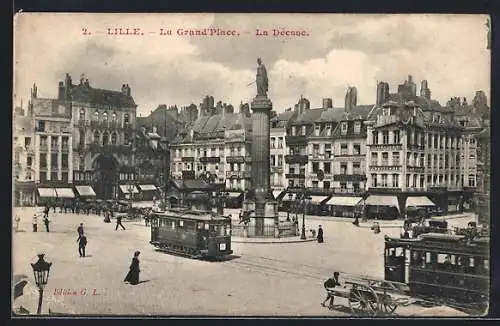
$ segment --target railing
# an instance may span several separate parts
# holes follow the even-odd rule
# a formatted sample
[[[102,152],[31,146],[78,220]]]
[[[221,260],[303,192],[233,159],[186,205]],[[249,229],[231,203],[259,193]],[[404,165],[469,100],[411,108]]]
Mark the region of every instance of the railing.
[[[370,165],[369,168],[372,171],[401,171],[402,167],[403,166],[399,166],[393,165],[394,166],[384,165]]]
[[[41,144],[40,147],[40,151],[47,152],[48,150],[48,145],[46,144]]]
[[[212,156],[210,157],[200,157],[200,162],[203,163],[220,163],[220,157]]]
[[[305,174],[293,174],[289,173],[284,176],[288,179],[305,179]]]
[[[279,173],[283,172],[283,166],[271,166],[271,172],[274,173]]]
[[[194,162],[195,159],[194,156],[183,156],[182,158],[181,156],[181,161],[184,162]]]
[[[229,163],[243,163],[252,161],[250,156],[236,155],[231,155],[226,157],[226,162]]]
[[[364,190],[356,188],[344,188],[336,187],[334,188],[330,188],[332,189],[332,193],[337,194],[351,194],[360,195],[364,194]]]
[[[251,172],[247,171],[226,171],[226,178],[236,178],[240,179],[247,178],[251,178]]]
[[[69,145],[62,145],[61,150],[63,152],[68,152],[69,150]]]
[[[303,165],[308,163],[308,156],[306,155],[285,155],[285,163],[289,164],[293,164],[297,163]]]
[[[369,147],[370,145],[371,150],[380,150],[395,151],[402,150],[402,144],[368,144]]]
[[[286,136],[285,139],[287,146],[300,145],[305,145],[308,143],[308,139],[307,136],[303,135],[298,135],[294,136]]]
[[[333,176],[333,180],[336,181],[344,182],[355,181],[362,181],[366,180],[366,175],[362,174],[336,174]]]

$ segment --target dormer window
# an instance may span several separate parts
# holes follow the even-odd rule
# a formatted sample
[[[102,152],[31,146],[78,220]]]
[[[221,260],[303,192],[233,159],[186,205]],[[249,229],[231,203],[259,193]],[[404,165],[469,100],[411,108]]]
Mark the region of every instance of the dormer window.
[[[354,126],[354,133],[356,134],[360,134],[361,130],[361,122],[359,121],[355,121]]]
[[[306,135],[306,127],[304,124],[301,128],[301,133],[302,135]]]
[[[94,114],[94,118],[97,122],[99,119],[99,112],[96,111]]]
[[[386,116],[390,116],[391,112],[390,113],[390,108],[387,108],[383,109],[383,115]]]
[[[327,136],[331,136],[331,132],[332,126],[331,124],[327,124],[326,127],[326,132]]]
[[[85,120],[85,111],[82,107],[82,109],[80,109],[80,114],[79,119],[81,120]]]
[[[341,133],[342,135],[346,135],[347,133],[348,127],[347,122],[342,122],[341,125]]]
[[[318,124],[316,125],[315,126],[315,130],[314,132],[315,136],[319,136],[320,134],[321,129],[319,124]]]
[[[117,116],[116,112],[113,112],[111,116],[112,120],[115,121],[117,120]]]
[[[107,112],[103,112],[102,116],[103,120],[103,121],[107,121],[108,119],[108,113]]]
[[[292,126],[292,136],[295,136],[296,134],[296,126]]]

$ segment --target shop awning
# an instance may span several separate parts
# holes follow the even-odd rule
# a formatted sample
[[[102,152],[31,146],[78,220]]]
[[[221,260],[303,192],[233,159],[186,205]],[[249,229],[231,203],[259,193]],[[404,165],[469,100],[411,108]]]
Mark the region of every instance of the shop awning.
[[[396,207],[399,211],[399,204],[396,196],[391,196],[375,195],[371,195],[365,200],[365,205],[382,206]]]
[[[295,193],[288,193],[284,195],[282,201],[295,201],[297,197],[297,194]],[[290,199],[290,194],[292,195]]]
[[[414,197],[408,197],[406,201],[406,207],[412,206],[419,207],[431,206],[435,206],[435,205],[428,197],[424,196],[416,196]]]
[[[87,197],[92,197],[96,196],[96,194],[92,187],[87,185],[84,185],[80,186],[75,186],[76,190],[80,196]]]
[[[54,188],[39,188],[37,189],[40,197],[56,198],[57,196],[57,195]]]
[[[272,192],[275,199],[279,199],[277,198],[284,192],[282,191],[276,190]]]
[[[311,203],[314,204],[320,204],[325,200],[326,200],[328,196],[310,196],[311,200]]]
[[[355,206],[359,204],[362,200],[362,197],[339,196],[338,196],[332,196],[326,203],[326,205],[345,206]]]
[[[72,188],[56,188],[57,197],[62,198],[75,198],[75,195]]]
[[[236,198],[240,196],[242,193],[243,192],[229,192],[229,193],[228,197],[232,198]]]
[[[135,185],[120,185],[120,189],[124,194],[128,194],[132,193],[135,194],[140,193]]]
[[[143,185],[139,185],[140,190],[143,191],[156,191],[158,190],[156,186],[151,184],[147,184]]]
[[[134,208],[152,208],[153,206],[153,202],[151,201],[144,201],[140,202],[134,202],[130,205]]]

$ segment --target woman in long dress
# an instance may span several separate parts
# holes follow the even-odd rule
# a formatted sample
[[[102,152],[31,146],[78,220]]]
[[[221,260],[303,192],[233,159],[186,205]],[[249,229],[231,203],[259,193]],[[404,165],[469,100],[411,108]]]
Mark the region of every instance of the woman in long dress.
[[[124,280],[124,282],[128,282],[133,285],[137,285],[139,282],[139,275],[140,271],[139,266],[139,261],[138,256],[140,255],[140,251],[136,251],[132,260],[129,271],[126,276]]]

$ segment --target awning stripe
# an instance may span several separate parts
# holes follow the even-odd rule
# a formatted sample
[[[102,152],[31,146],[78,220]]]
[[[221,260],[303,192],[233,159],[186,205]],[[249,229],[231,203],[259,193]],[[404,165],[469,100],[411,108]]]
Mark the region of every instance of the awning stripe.
[[[366,205],[381,206],[385,206],[396,207],[399,211],[399,204],[396,196],[389,196],[375,195],[371,195],[366,199],[365,203]]]
[[[311,196],[311,203],[314,204],[322,204],[320,203],[327,199],[328,196]]]
[[[56,198],[57,196],[57,195],[54,188],[39,188],[37,189],[40,197]]]
[[[96,194],[92,187],[87,185],[82,185],[84,186],[75,186],[76,190],[80,196],[92,196],[92,197],[96,196]]]
[[[133,194],[140,193],[135,185],[120,185],[120,190],[125,194],[130,194],[132,192]]]
[[[419,207],[431,206],[435,206],[435,205],[428,197],[424,196],[416,196],[414,197],[408,197],[406,201],[406,207],[412,206]]]
[[[72,188],[56,188],[55,190],[58,198],[75,198],[75,195]]]
[[[362,197],[339,196],[334,196],[329,199],[326,203],[327,205],[344,206],[355,206],[359,204],[363,201]]]
[[[144,185],[139,185],[140,190],[143,191],[156,191],[158,190],[156,186],[151,184],[148,184]]]

